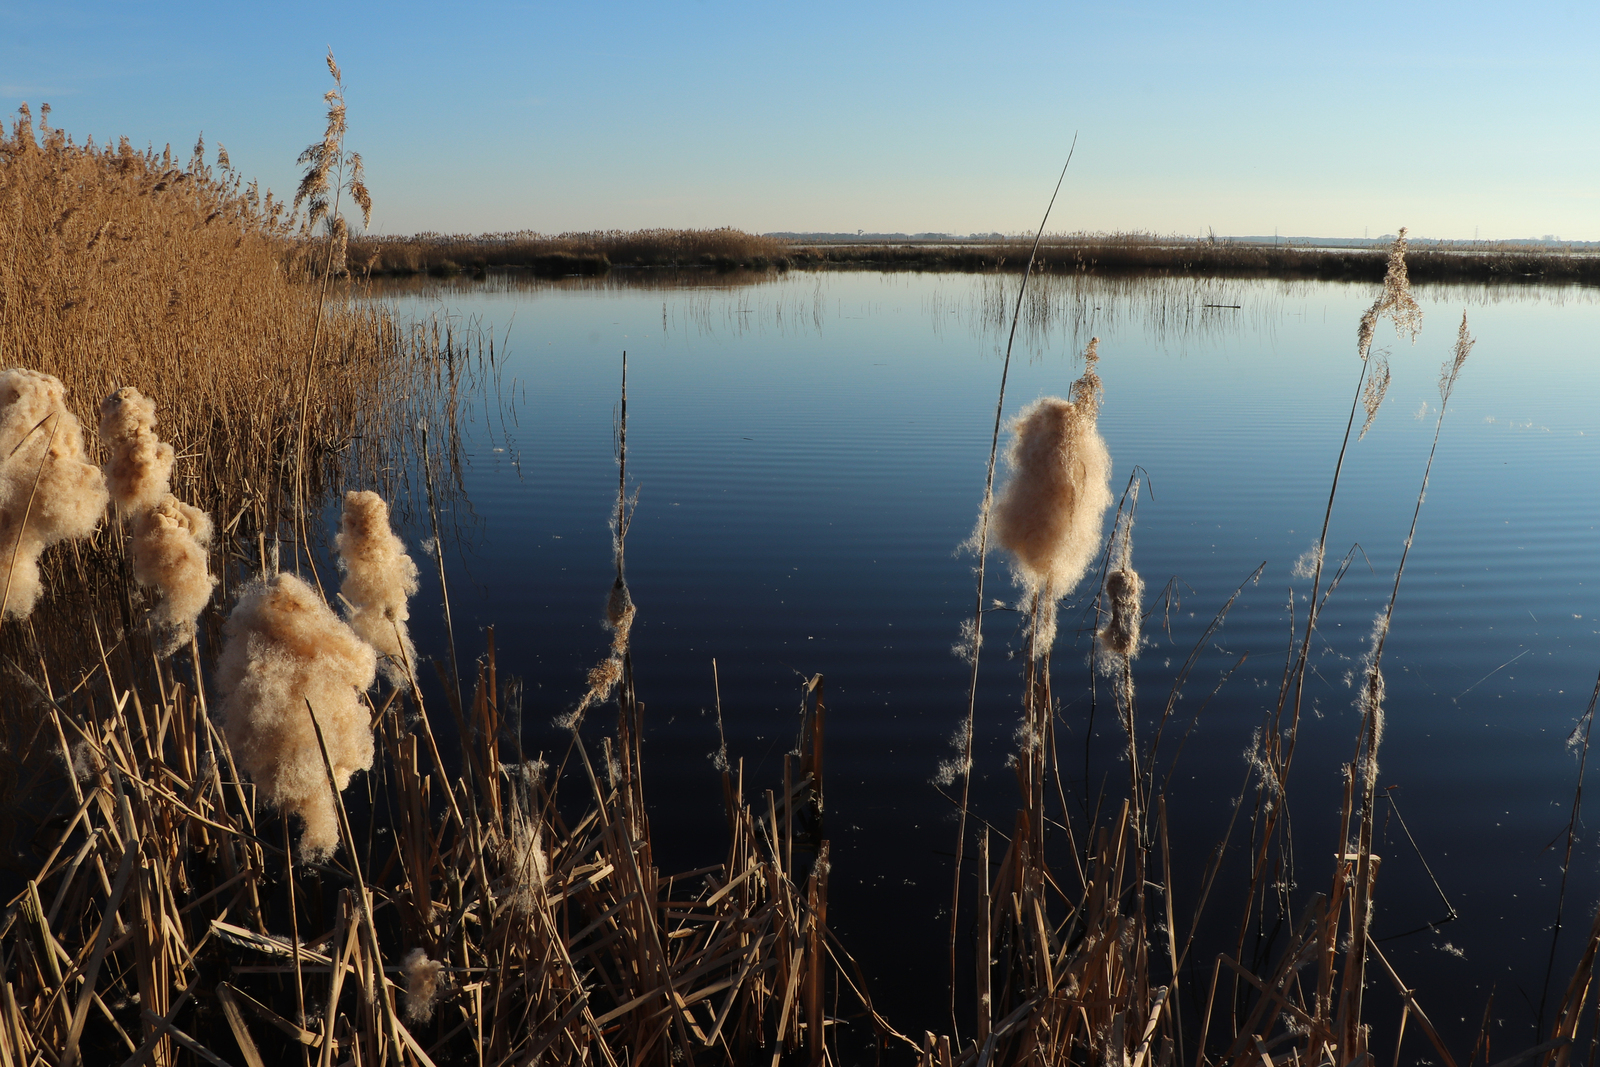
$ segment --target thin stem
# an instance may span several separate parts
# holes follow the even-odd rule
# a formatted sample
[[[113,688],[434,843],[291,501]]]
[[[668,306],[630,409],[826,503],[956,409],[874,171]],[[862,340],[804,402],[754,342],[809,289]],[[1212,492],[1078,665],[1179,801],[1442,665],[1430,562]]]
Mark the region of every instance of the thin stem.
[[[962,785],[954,868],[949,942],[950,989],[949,998],[954,1043],[959,1046],[959,1028],[956,1018],[956,948],[958,931],[960,892],[966,826],[969,808],[976,698],[981,647],[984,589],[990,513],[1000,430],[1010,361],[1022,302],[1045,227],[1075,150],[1076,133],[1067,158],[1037,232],[1019,288],[1003,364],[977,536],[977,570],[968,705],[963,732]]]

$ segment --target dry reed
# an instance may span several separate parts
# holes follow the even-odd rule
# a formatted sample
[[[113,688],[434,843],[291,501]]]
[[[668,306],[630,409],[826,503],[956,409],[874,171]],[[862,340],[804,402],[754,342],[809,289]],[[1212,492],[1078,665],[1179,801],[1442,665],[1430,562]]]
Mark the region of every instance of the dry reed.
[[[135,150],[125,139],[114,145],[82,144],[41,122],[37,131],[27,107],[0,137],[0,309],[0,352],[26,353],[32,366],[63,381],[66,406],[81,418],[97,416],[92,401],[134,381],[149,395],[163,398],[163,434],[183,458],[174,471],[173,492],[216,517],[221,528],[252,542],[258,530],[273,538],[291,508],[282,465],[294,449],[299,397],[282,388],[302,371],[317,319],[318,293],[302,281],[311,274],[310,246],[294,240],[288,207],[223,165],[210,166],[202,143],[185,163],[168,150]],[[349,299],[343,288],[329,300],[322,316],[317,388],[304,415],[309,443],[308,480],[319,495],[341,474],[397,466],[404,428],[432,410],[439,386],[434,356],[450,339],[403,329],[383,307]]]

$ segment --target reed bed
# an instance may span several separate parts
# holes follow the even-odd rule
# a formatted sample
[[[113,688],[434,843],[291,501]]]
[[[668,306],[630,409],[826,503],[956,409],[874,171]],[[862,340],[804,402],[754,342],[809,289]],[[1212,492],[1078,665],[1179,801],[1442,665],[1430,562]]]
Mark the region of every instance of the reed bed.
[[[231,170],[221,145],[210,165],[202,140],[184,163],[170,151],[136,150],[124,139],[115,145],[78,144],[43,118],[37,131],[26,108],[0,140],[0,289],[0,350],[5,360],[60,377],[94,447],[98,399],[127,383],[161,399],[161,433],[177,450],[173,491],[215,515],[226,530],[241,512],[269,532],[287,510],[280,471],[295,445],[296,422],[304,421],[309,441],[307,477],[321,491],[341,477],[403,468],[408,426],[432,415],[438,437],[448,435],[449,397],[475,368],[474,339],[444,323],[400,323],[379,304],[358,300],[342,286],[321,301],[309,278],[320,246],[296,236],[287,207]],[[314,387],[302,419],[296,389],[320,324]]]
[[[1386,252],[1380,248],[1325,248],[1209,238],[1179,238],[1140,233],[1045,235],[1033,259],[1032,271],[1055,274],[1080,273],[1111,276],[1162,274],[1201,277],[1382,281],[1386,267]],[[1023,271],[1029,261],[1031,237],[914,242],[830,243],[795,242],[787,253],[791,266],[801,269],[850,268],[885,270],[970,271]],[[1429,282],[1600,282],[1600,254],[1528,244],[1440,244],[1413,250],[1407,255],[1413,280]]]
[[[351,270],[372,275],[445,274],[494,268],[523,268],[542,275],[591,275],[607,273],[612,266],[707,267],[719,270],[787,268],[788,244],[782,240],[726,227],[710,229],[657,229],[574,232],[550,236],[530,231],[473,235],[447,235],[432,233],[389,237],[368,235],[351,240],[349,260]]]
[[[106,456],[115,444],[98,434],[100,400],[127,386],[159,401],[154,431],[173,449],[169,486],[175,498],[212,516],[211,568],[226,599],[235,566],[266,553],[291,552],[301,457],[306,502],[320,501],[343,479],[371,485],[408,502],[421,425],[431,426],[442,492],[455,493],[455,399],[483,373],[490,344],[448,322],[401,323],[381,304],[360,299],[342,282],[323,293],[310,284],[324,245],[293,226],[293,211],[230,169],[226,149],[197,143],[186,162],[170,151],[78,142],[24,108],[0,139],[0,366],[22,365],[60,380],[70,413],[83,425],[88,456]],[[18,646],[14,634],[0,639],[14,658],[37,659],[37,647],[77,647],[74,668],[84,669],[97,655],[80,621],[93,599],[127,602],[121,624],[133,626],[141,600],[126,593],[129,555],[118,538],[95,535],[70,552],[47,551],[40,564],[60,608],[34,618],[35,637]]]

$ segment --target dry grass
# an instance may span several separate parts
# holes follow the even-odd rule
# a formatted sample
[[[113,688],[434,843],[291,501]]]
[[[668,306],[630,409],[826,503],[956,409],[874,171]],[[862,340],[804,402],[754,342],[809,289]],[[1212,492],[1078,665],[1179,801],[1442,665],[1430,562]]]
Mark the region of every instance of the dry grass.
[[[496,267],[524,268],[550,275],[603,274],[613,266],[701,266],[719,269],[787,267],[788,244],[784,241],[726,227],[696,230],[652,229],[633,231],[599,231],[545,235],[527,231],[497,234],[467,235],[420,234],[404,237],[359,237],[350,241],[349,266],[353,272],[373,274],[443,274]]]
[[[283,462],[293,451],[298,383],[316,326],[317,291],[305,284],[308,247],[292,239],[285,207],[223,167],[208,166],[200,149],[184,164],[167,151],[137,151],[124,140],[115,146],[81,145],[42,121],[37,132],[26,111],[0,137],[0,347],[0,364],[22,364],[62,379],[71,410],[89,427],[97,424],[100,398],[127,384],[161,400],[161,435],[177,449],[172,492],[213,515],[225,535],[272,533],[287,513]],[[398,444],[385,427],[406,424],[438,370],[433,356],[449,340],[407,332],[383,310],[335,291],[324,314],[315,391],[306,414],[312,485],[323,492],[343,473],[392,465]]]
[[[127,386],[159,401],[159,436],[173,448],[169,488],[178,499],[212,516],[216,534],[207,554],[223,602],[241,567],[259,572],[265,561],[292,554],[296,459],[303,425],[309,500],[318,501],[343,481],[374,486],[393,500],[407,492],[419,419],[431,420],[443,491],[453,493],[454,397],[478,370],[474,341],[437,322],[402,325],[380,304],[359,300],[345,282],[329,287],[325,302],[308,280],[322,247],[296,235],[286,206],[229,170],[221,147],[212,166],[201,143],[185,163],[169,152],[78,142],[24,110],[0,135],[0,367],[19,364],[61,379],[66,408],[84,424],[91,462],[108,460],[114,447],[95,433],[102,399]],[[99,641],[143,630],[145,599],[125,581],[134,565],[125,542],[102,532],[83,542],[44,552],[40,574],[55,603],[30,619],[31,630],[0,633],[0,651],[22,662],[51,649],[61,670],[86,671],[99,657]],[[106,624],[99,638],[82,620],[92,612]],[[310,368],[316,377],[302,410],[301,386]],[[7,690],[0,703],[15,714],[17,695]],[[213,612],[200,625],[214,634],[220,620]]]

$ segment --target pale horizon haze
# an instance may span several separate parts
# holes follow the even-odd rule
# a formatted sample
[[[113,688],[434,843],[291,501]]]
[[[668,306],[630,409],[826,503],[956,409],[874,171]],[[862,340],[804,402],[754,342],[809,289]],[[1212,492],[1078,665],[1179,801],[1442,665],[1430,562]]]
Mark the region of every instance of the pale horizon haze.
[[[321,135],[330,45],[345,73],[351,148],[364,154],[377,233],[735,226],[749,231],[1022,232],[1035,228],[1076,132],[1078,145],[1049,229],[1229,235],[1376,236],[1408,225],[1415,237],[1600,239],[1600,143],[1595,96],[1600,7],[1573,3],[1497,4],[1056,3],[554,4],[132,4],[0,2],[0,109],[51,104],[51,121],[78,140],[127,138],[187,157],[198,133],[226,145],[236,169],[282,196],[293,194],[298,151]]]

